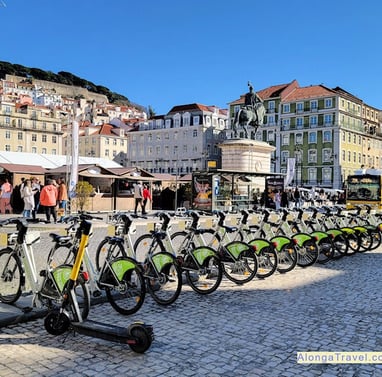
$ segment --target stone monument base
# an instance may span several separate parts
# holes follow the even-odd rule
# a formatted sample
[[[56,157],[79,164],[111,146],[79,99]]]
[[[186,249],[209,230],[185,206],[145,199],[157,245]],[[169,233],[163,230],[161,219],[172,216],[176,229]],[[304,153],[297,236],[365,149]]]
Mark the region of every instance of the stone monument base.
[[[222,170],[229,170],[236,171],[265,173],[270,172],[271,164],[271,154],[276,148],[265,142],[248,139],[228,139],[218,146],[222,149]]]

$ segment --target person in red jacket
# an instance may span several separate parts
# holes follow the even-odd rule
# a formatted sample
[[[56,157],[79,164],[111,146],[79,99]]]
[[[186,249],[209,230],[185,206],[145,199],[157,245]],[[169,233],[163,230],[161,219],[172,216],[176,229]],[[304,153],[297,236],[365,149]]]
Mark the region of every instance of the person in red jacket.
[[[143,215],[147,214],[146,209],[146,205],[148,200],[152,200],[151,196],[150,191],[147,184],[145,184],[143,190],[142,194],[143,196],[142,211],[142,215]]]
[[[50,218],[52,214],[55,223],[57,222],[57,218],[56,207],[57,203],[58,193],[57,187],[53,185],[53,181],[52,180],[48,180],[46,185],[41,189],[40,198],[40,204],[44,206],[45,210],[46,220],[49,224],[50,222]]]

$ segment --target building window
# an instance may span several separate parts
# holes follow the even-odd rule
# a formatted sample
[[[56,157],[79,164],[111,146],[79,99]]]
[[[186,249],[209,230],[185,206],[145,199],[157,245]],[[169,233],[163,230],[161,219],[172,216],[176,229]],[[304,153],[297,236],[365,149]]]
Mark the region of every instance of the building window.
[[[283,113],[290,113],[290,104],[283,104]]]
[[[238,113],[240,110],[241,106],[239,105],[235,105],[234,108],[234,114]],[[194,123],[195,125],[195,122]]]
[[[42,129],[44,130],[48,129],[47,128],[46,122],[43,122],[42,125]]]
[[[295,138],[295,143],[298,144],[303,144],[303,134],[301,133],[296,133]]]
[[[303,102],[298,102],[296,105],[296,109],[298,113],[299,111],[299,113],[304,111],[304,104]]]
[[[313,149],[310,149],[308,152],[308,162],[311,163],[316,163],[317,161],[317,150]]]
[[[296,120],[296,127],[299,128],[303,128],[303,122],[304,122],[302,117],[297,117]]]
[[[5,124],[9,125],[10,123],[10,117],[6,116],[5,119]]]
[[[274,115],[269,115],[268,118],[268,125],[274,125],[275,123],[275,119]]]
[[[274,111],[275,109],[275,102],[273,101],[269,101],[268,104],[268,110]]]
[[[317,133],[315,132],[309,132],[309,143],[315,143],[313,144],[317,143]]]
[[[282,145],[289,145],[289,141],[290,137],[289,139],[289,134],[283,134],[282,137]]]
[[[57,137],[56,136],[52,136],[52,143],[55,144],[57,143]]]
[[[288,130],[290,125],[290,120],[289,118],[287,119],[283,119],[282,122],[283,130]]]
[[[109,139],[110,138],[105,138],[105,145],[109,145],[109,141],[110,143]]]
[[[332,140],[332,132],[330,131],[324,131],[323,134],[323,141],[326,142],[331,142]]]
[[[331,162],[332,154],[332,149],[330,148],[326,148],[322,150],[322,162]]]
[[[10,145],[5,145],[5,151],[11,151],[11,149]]]
[[[104,155],[107,157],[109,156],[109,149],[105,149]]]
[[[274,132],[273,130],[269,130],[267,133],[267,141],[274,141]]]
[[[52,149],[52,150],[51,154],[54,155],[58,154],[57,153],[56,149]]]
[[[323,168],[322,171],[322,178],[324,182],[331,182],[332,178],[332,169],[330,168]]]
[[[31,138],[33,142],[37,142],[37,134],[32,134]]]
[[[187,117],[186,115],[183,119],[183,122],[184,126],[190,126],[190,118],[188,114]]]
[[[42,142],[46,143],[47,141],[47,135],[42,135]]]
[[[332,115],[330,114],[326,114],[324,117],[324,124],[327,125],[325,126],[332,125]]]
[[[22,128],[22,119],[18,119],[18,127],[21,128]]]
[[[117,145],[117,139],[113,139],[113,145]]]
[[[310,109],[313,110],[317,110],[318,108],[318,101],[316,100],[312,100],[310,103]]]
[[[286,164],[288,160],[289,156],[289,151],[282,151],[281,154],[281,162],[282,164]]]
[[[9,130],[6,130],[5,134],[5,138],[8,139],[12,138],[11,137],[11,134]]]
[[[47,150],[44,146],[44,148],[42,148],[42,152],[40,153],[44,154],[47,154]]]
[[[198,134],[197,130],[193,130],[193,136],[194,138],[198,136]]]
[[[18,147],[17,145],[17,152],[22,152],[23,151],[23,147],[19,145]]]
[[[199,116],[194,116],[193,119],[193,124],[195,125],[199,125]]]
[[[317,126],[318,121],[318,117],[316,116],[310,116],[309,120],[310,122],[310,126]]]
[[[333,104],[332,106],[332,98],[328,98],[326,99],[325,100],[325,108],[332,108]]]
[[[37,153],[37,148],[36,147],[32,147],[31,150],[32,153]]]

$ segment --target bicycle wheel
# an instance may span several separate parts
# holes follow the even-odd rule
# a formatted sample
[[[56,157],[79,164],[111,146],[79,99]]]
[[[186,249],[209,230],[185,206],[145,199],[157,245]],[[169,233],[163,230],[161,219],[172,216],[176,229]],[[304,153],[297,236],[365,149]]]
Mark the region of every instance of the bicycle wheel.
[[[75,291],[76,296],[81,312],[82,319],[86,319],[88,316],[90,309],[91,302],[90,299],[90,294],[87,282],[80,276],[76,284]]]
[[[373,242],[369,250],[374,250],[378,248],[381,244],[382,242],[382,238],[381,233],[378,229],[374,229],[370,231],[371,236],[373,240]]]
[[[333,242],[334,254],[332,260],[337,260],[348,254],[347,253],[349,248],[349,244],[347,239],[345,235],[341,233],[334,236]]]
[[[80,273],[79,277],[75,284],[74,289],[74,293],[80,309],[82,319],[87,319],[90,309],[90,294],[87,282],[83,277],[81,273]],[[70,311],[69,315],[71,321],[78,321],[77,316],[74,307],[70,304]],[[61,307],[62,304],[62,300],[58,299],[57,302]],[[67,292],[67,284],[63,291],[65,295]],[[63,296],[59,297],[62,298]]]
[[[266,246],[260,250],[257,254],[258,264],[258,270],[256,276],[261,279],[271,276],[276,270],[278,265],[278,261],[277,254],[275,250],[272,246]]]
[[[182,254],[182,250],[185,245],[185,241],[188,234],[186,231],[178,231],[180,232],[176,232],[171,235],[171,242],[173,246],[175,254],[177,255],[181,255]]]
[[[318,247],[314,239],[309,239],[304,241],[301,245],[296,244],[297,256],[297,265],[301,267],[307,267],[312,265],[317,261],[319,256],[319,252]]]
[[[297,252],[293,242],[283,244],[279,249],[276,250],[277,254],[277,271],[280,273],[286,273],[294,269],[297,264]]]
[[[175,302],[180,294],[182,286],[182,271],[176,258],[172,254],[165,252],[160,252],[152,256],[152,263],[143,263],[147,270],[144,273],[146,280],[148,292],[157,303],[161,305],[169,305]]]
[[[103,273],[100,279],[104,284],[107,298],[112,307],[121,314],[128,315],[135,313],[140,309],[144,302],[146,291],[144,277],[138,264],[133,259],[126,257],[118,258],[110,262],[110,267],[108,266]]]
[[[51,268],[55,268],[61,265],[65,265],[68,264],[73,265],[75,260],[76,254],[74,249],[73,248],[72,244],[61,245],[59,244],[55,244],[50,251],[48,257],[48,263]]]
[[[135,259],[140,263],[144,262],[146,258],[147,253],[153,241],[153,238],[151,234],[144,234],[138,238],[134,244]],[[154,251],[156,249],[153,249],[153,253]]]
[[[358,251],[360,247],[360,239],[358,235],[354,229],[349,227],[344,227],[340,229],[343,233],[347,239],[348,243],[348,250],[346,255],[353,255],[358,252]]]
[[[233,282],[237,284],[244,284],[252,280],[256,276],[258,269],[258,261],[253,249],[247,244],[239,241],[235,241],[223,246],[221,260],[224,275]]]
[[[209,294],[215,291],[219,286],[222,280],[223,274],[223,268],[220,259],[213,248],[203,246],[192,250],[196,260],[198,255],[208,254],[201,262],[199,267],[196,266],[196,263],[191,255],[187,255],[184,263],[190,267],[185,270],[186,279],[188,283],[194,291],[200,294]]]
[[[97,271],[101,271],[102,266],[104,266],[106,258],[113,260],[119,257],[127,257],[124,247],[122,242],[113,242],[113,239],[111,237],[107,237],[101,241],[101,242],[98,246],[96,252],[95,259]]]
[[[20,260],[10,247],[0,250],[0,301],[6,303],[10,304],[16,302],[21,295],[21,288],[23,281],[23,272],[22,265]]]
[[[317,262],[321,264],[325,264],[327,263],[333,258],[334,254],[334,246],[332,241],[329,236],[328,237],[322,238],[317,244],[319,253],[318,257]]]
[[[371,250],[373,243],[373,239],[371,233],[365,229],[365,230],[359,232],[360,246],[358,252],[363,252],[361,253]]]

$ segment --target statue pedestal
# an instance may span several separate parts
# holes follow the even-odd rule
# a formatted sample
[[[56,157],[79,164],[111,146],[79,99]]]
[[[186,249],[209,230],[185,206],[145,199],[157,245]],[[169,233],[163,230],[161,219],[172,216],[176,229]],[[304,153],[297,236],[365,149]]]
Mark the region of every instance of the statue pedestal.
[[[254,172],[265,173],[270,172],[271,160],[271,154],[276,148],[265,142],[248,139],[228,139],[218,146],[222,149],[222,170],[228,170],[248,172]]]

